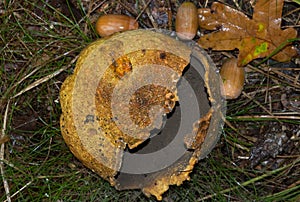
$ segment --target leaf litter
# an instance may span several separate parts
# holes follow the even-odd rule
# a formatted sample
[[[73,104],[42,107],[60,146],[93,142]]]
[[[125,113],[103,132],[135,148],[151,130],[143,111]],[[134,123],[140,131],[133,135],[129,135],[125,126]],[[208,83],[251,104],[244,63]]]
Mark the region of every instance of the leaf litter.
[[[278,49],[283,44],[287,44],[284,48],[272,56],[272,59],[282,62],[288,61],[297,54],[296,50],[289,41],[296,38],[298,32],[293,28],[281,29],[283,0],[258,0],[254,6],[254,12],[251,19],[243,13],[235,9],[218,2],[214,2],[211,7],[211,9],[204,8],[198,9],[200,27],[209,30],[214,30],[216,31],[200,37],[198,43],[205,49],[211,48],[214,50],[230,50],[239,49],[238,62],[238,66],[243,66],[255,59],[268,56]]]

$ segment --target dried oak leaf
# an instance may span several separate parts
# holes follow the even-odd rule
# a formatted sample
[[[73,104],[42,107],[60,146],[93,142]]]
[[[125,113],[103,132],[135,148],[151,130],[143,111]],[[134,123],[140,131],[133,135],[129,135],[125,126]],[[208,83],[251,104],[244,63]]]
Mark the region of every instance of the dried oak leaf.
[[[289,39],[296,38],[297,34],[296,30],[292,28],[288,28],[284,30],[281,29],[281,19],[283,4],[283,0],[258,0],[254,7],[254,11],[252,19],[249,18],[243,13],[223,4],[216,2],[212,4],[211,9],[198,9],[200,27],[209,30],[216,30],[218,31],[208,34],[207,34],[200,38],[198,42],[203,48],[211,48],[214,50],[232,50],[236,48],[239,49],[238,64],[240,66],[244,66],[254,59],[268,56],[281,45]],[[287,61],[297,54],[296,50],[291,44],[287,44],[283,49],[271,57],[281,63]]]

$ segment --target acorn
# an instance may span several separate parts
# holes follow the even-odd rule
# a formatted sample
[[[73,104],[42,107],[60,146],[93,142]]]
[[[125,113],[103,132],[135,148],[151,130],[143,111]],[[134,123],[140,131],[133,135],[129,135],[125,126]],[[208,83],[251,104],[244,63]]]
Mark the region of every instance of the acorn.
[[[185,40],[190,40],[194,38],[197,32],[198,26],[198,12],[196,6],[191,2],[185,2],[178,8],[176,18],[176,23],[175,27],[176,31],[178,37]]]
[[[243,89],[245,77],[245,72],[244,68],[238,66],[237,63],[237,59],[235,58],[230,58],[224,62],[221,68],[220,75],[223,81],[224,93],[226,99],[233,99],[238,98],[241,93]]]
[[[133,18],[125,15],[107,14],[108,15],[103,15],[99,17],[96,23],[96,30],[98,34],[102,37],[105,37],[113,34],[117,32],[123,31],[130,30],[138,29],[139,26],[137,21]]]

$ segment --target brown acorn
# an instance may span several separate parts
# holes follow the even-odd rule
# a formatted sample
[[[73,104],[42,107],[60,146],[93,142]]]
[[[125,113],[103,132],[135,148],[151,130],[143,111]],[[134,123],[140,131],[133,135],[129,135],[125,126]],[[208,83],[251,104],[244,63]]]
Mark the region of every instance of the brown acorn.
[[[96,30],[98,34],[102,37],[108,36],[113,34],[117,32],[129,30],[138,29],[139,26],[137,22],[134,18],[124,15],[108,14],[107,15],[103,15],[99,17],[96,23]]]
[[[189,40],[190,40],[194,38],[197,32],[198,26],[198,14],[196,6],[191,2],[185,2],[178,8],[176,18],[176,25],[175,25],[177,36],[182,39]]]
[[[245,78],[245,73],[244,68],[240,67],[237,66],[237,59],[235,58],[230,58],[224,62],[221,68],[220,74],[223,81],[224,91],[226,92],[224,92],[226,99],[234,99],[238,97],[241,93],[242,92]]]

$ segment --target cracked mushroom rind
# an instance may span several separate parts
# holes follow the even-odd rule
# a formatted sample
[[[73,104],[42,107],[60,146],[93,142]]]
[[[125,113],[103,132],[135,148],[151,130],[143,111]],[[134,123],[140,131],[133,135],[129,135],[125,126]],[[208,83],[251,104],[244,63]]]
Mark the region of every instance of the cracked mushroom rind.
[[[118,60],[124,55],[127,57],[136,52],[142,53],[148,50],[155,50],[160,51],[159,58],[162,60],[169,56],[168,53],[179,56],[182,63],[179,69],[181,73],[190,60],[190,56],[193,55],[192,49],[185,44],[161,33],[148,30],[136,30],[113,35],[107,39],[101,39],[91,44],[81,52],[73,74],[66,79],[62,86],[60,94],[60,100],[62,108],[61,123],[61,131],[64,139],[71,151],[85,166],[89,168],[118,188],[118,183],[115,178],[122,164],[122,157],[126,146],[134,147],[143,142],[145,138],[131,138],[121,133],[105,133],[99,126],[99,122],[102,114],[97,107],[96,101],[97,89],[99,90],[99,75],[103,75],[109,66],[115,67],[115,72],[117,77],[122,77],[135,68],[134,62],[126,59]],[[224,110],[224,103],[220,94],[220,84],[213,63],[202,49],[198,49],[194,55],[200,59],[205,72],[204,80],[211,104],[211,110],[207,116],[211,117],[211,121],[207,130],[198,133],[196,142],[192,142],[194,152],[190,152],[185,155],[181,162],[177,162],[169,168],[160,173],[155,174],[153,179],[140,187],[147,196],[154,195],[158,200],[162,199],[162,194],[168,190],[169,185],[180,185],[185,180],[189,180],[189,175],[198,159],[204,158],[211,150],[218,140],[222,122],[222,117]],[[125,62],[127,66],[119,68],[114,61]],[[175,65],[171,60],[169,66]],[[113,132],[117,129],[111,128]],[[195,146],[199,143],[199,147]]]
[[[99,69],[108,67],[111,62],[121,56],[135,51],[154,50],[159,50],[167,52],[173,52],[174,54],[182,56],[184,61],[188,61],[190,52],[185,46],[178,41],[170,40],[170,38],[161,33],[156,33],[152,31],[136,30],[135,31],[116,34],[107,39],[101,39],[94,42],[84,49],[80,54],[73,74],[66,79],[62,86],[60,93],[60,102],[62,107],[61,124],[61,131],[64,139],[73,154],[86,166],[114,185],[115,181],[114,177],[117,173],[121,165],[123,149],[125,149],[126,143],[117,141],[119,137],[108,137],[100,132],[96,127],[92,130],[86,126],[86,118],[88,115],[93,116],[93,113],[87,113],[86,111],[91,111],[95,109],[84,110],[94,104],[94,99],[85,99],[88,97],[95,96],[95,92],[90,92],[88,87],[92,82],[97,87],[98,85],[95,80],[95,74],[99,74]],[[97,147],[88,144],[99,143],[102,147],[100,156]],[[85,138],[88,133],[95,133],[94,137]],[[89,74],[92,70],[96,70],[94,74]],[[83,117],[78,118],[79,114]],[[149,39],[147,42],[143,39]],[[107,60],[100,60],[104,58]]]

